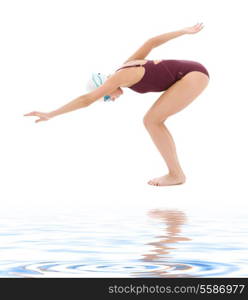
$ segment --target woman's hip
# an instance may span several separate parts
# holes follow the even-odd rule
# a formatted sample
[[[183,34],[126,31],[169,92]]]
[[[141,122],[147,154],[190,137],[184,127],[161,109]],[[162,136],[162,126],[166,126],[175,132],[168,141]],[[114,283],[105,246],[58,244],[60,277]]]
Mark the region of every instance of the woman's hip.
[[[179,80],[183,77],[190,72],[194,71],[198,71],[203,73],[207,75],[210,78],[209,73],[205,66],[198,62],[189,60],[166,60],[164,61],[168,70],[175,81]]]

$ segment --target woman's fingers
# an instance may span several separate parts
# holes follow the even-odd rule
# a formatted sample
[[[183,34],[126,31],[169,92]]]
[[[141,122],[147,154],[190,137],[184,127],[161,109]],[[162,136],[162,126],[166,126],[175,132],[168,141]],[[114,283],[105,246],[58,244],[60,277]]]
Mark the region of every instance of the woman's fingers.
[[[38,117],[40,118],[35,121],[37,123],[41,121],[47,121],[48,119],[48,118],[41,116]]]
[[[48,113],[45,113],[35,111],[31,112],[23,115],[26,116],[35,116],[40,118],[36,120],[35,119],[35,123],[37,123],[41,121],[46,121],[50,119],[50,118]]]
[[[34,111],[26,114],[23,115],[26,116],[36,116],[38,114],[36,113],[38,112]]]
[[[192,32],[195,33],[200,31],[203,27],[203,23],[198,23],[192,27]]]
[[[42,121],[46,120],[41,118],[39,119],[38,119],[34,122],[37,123],[41,121]]]
[[[186,27],[184,30],[185,33],[192,34],[196,33],[203,29],[203,26],[204,28],[202,21],[200,24],[199,22],[195,24],[196,25],[190,27]]]

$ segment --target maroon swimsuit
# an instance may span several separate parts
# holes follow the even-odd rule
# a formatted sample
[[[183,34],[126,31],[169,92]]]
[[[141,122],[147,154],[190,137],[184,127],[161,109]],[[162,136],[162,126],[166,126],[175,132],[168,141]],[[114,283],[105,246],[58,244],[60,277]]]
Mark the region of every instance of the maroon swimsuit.
[[[203,65],[199,63],[194,61],[184,60],[162,60],[158,63],[154,63],[153,60],[147,60],[146,64],[139,64],[127,66],[122,67],[116,70],[117,71],[124,68],[142,66],[145,68],[145,73],[141,80],[137,83],[129,87],[131,89],[139,93],[155,92],[159,92],[167,90],[171,86],[177,81],[179,80],[188,73],[192,71],[199,71],[205,73],[209,78],[209,74],[207,70]]]

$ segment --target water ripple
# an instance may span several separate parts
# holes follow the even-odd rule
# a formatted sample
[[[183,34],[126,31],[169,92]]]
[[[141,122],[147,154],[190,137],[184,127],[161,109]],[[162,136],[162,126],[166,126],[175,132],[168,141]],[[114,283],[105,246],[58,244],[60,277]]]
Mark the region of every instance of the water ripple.
[[[222,218],[220,224],[215,220],[210,221],[192,217],[189,221],[185,213],[177,210],[152,210],[147,214],[147,218],[139,219],[135,217],[132,219],[107,221],[102,223],[94,216],[91,218],[95,221],[82,223],[83,217],[74,219],[70,217],[50,223],[41,219],[40,224],[37,220],[27,223],[18,221],[16,228],[13,220],[2,220],[3,224],[0,235],[0,277],[6,277],[247,277],[248,271],[247,249],[248,245],[246,239],[248,228],[244,226],[244,222],[240,218],[239,223],[233,223],[228,235],[225,229],[229,224],[229,220],[225,223]]]
[[[31,264],[15,265],[5,265],[5,271],[1,275],[7,277],[61,277],[112,277],[110,276],[119,277],[124,277],[128,276],[133,277],[224,277],[228,274],[231,274],[237,271],[241,271],[239,267],[232,264],[201,261],[196,261],[188,260],[190,261],[176,262],[159,262],[152,264],[136,261],[132,262],[128,265],[116,263],[112,263],[107,261],[96,264],[97,263],[87,264],[73,264],[70,262],[62,262],[58,263],[52,262],[39,262]]]

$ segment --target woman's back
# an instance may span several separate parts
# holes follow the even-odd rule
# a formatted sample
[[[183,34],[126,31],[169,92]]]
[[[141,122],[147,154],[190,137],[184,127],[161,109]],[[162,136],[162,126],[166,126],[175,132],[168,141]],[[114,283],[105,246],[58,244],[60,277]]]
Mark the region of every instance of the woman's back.
[[[174,84],[175,82],[179,80],[188,73],[192,71],[199,71],[209,75],[205,67],[201,64],[197,62],[189,60],[175,60],[171,59],[167,60],[156,60],[158,61],[148,60],[133,61],[130,63],[126,64],[120,68],[115,71],[122,69],[138,67],[135,71],[137,74],[137,80],[134,79],[134,84],[127,86],[131,89],[139,93],[155,92],[159,92],[164,91]]]

